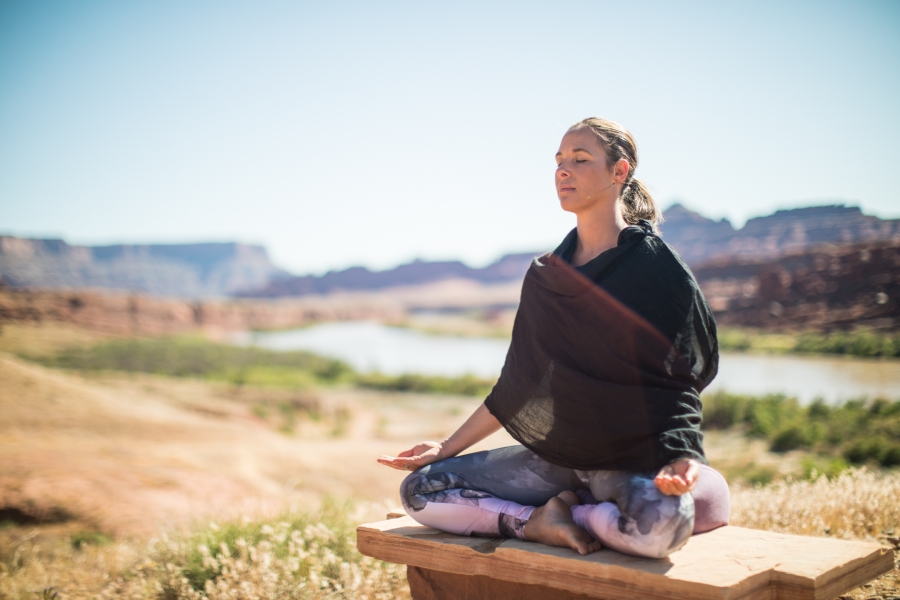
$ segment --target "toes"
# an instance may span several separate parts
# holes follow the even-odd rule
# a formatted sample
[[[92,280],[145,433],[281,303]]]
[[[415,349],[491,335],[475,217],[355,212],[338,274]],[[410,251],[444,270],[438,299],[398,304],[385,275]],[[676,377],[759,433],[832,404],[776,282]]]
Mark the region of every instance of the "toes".
[[[581,504],[580,500],[577,494],[573,491],[566,490],[557,495],[557,499],[558,498],[563,501],[566,505],[570,507],[575,506]]]

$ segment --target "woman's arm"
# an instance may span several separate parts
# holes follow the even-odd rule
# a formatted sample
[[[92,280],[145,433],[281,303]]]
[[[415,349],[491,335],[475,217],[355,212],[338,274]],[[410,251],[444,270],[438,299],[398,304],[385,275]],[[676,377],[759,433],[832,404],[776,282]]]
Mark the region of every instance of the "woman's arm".
[[[381,464],[403,470],[413,470],[434,462],[455,456],[499,430],[501,425],[482,403],[466,421],[448,438],[442,443],[430,441],[420,443],[408,450],[401,452],[397,457],[381,456],[376,460]]]

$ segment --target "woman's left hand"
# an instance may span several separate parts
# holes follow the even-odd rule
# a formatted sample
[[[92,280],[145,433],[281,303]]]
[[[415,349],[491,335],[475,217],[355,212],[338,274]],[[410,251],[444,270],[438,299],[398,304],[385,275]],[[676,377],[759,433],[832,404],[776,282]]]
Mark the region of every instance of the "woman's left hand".
[[[662,468],[655,478],[654,483],[659,490],[664,494],[669,495],[682,495],[691,491],[696,484],[699,475],[700,463],[693,459],[682,459],[669,464]]]

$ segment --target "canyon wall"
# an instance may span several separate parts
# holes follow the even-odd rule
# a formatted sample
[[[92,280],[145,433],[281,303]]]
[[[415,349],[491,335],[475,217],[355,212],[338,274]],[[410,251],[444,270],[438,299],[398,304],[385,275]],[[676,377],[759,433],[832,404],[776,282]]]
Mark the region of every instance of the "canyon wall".
[[[88,246],[71,245],[61,240],[45,240],[0,236],[0,280],[8,286],[17,288],[72,289],[91,288],[134,291],[163,296],[199,298],[230,296],[243,290],[260,288],[288,274],[271,263],[264,247],[235,243],[220,243]]]
[[[900,240],[880,242],[866,242],[851,244],[822,244],[801,252],[790,253],[772,260],[726,259],[693,269],[699,282],[720,326],[754,327],[768,330],[843,329],[859,326],[890,330],[900,330]]]
[[[63,322],[87,329],[117,335],[168,335],[202,331],[212,336],[248,330],[282,329],[299,327],[320,321],[371,319],[385,321],[399,320],[405,313],[403,306],[386,298],[309,298],[272,301],[260,300],[224,300],[190,301],[133,294],[87,291],[41,291],[0,288],[0,327],[3,321],[32,322]]]

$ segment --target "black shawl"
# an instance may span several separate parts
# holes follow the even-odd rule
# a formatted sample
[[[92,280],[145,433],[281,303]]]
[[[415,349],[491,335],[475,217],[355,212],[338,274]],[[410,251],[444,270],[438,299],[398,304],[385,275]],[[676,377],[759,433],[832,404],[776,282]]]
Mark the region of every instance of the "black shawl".
[[[677,254],[643,223],[622,230],[616,247],[606,251],[579,268],[569,264],[577,242],[577,231],[573,229],[555,251],[535,259],[526,274],[509,350],[499,379],[484,404],[516,440],[553,464],[584,470],[604,469],[650,472],[683,457],[706,461],[702,448],[700,391],[716,376],[718,362],[718,348],[714,318],[693,276]]]

